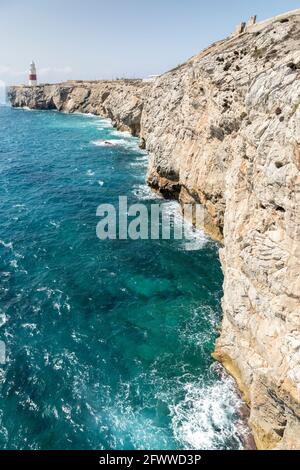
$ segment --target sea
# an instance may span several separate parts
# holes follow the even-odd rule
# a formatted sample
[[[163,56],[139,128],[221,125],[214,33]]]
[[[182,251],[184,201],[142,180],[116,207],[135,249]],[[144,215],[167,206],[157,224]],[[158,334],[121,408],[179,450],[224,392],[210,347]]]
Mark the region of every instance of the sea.
[[[160,204],[161,200],[145,185],[148,155],[139,149],[137,139],[115,130],[109,121],[95,116],[11,108],[3,105],[0,109],[0,340],[6,354],[0,367],[0,449],[143,449],[147,450],[218,449],[243,449],[248,432],[241,411],[242,404],[233,382],[211,358],[221,321],[222,273],[218,256],[219,246],[199,231],[187,240],[100,240],[96,234],[98,219],[96,212],[100,204],[117,204],[119,196],[127,196],[129,204]],[[180,217],[177,202],[167,200],[175,225]]]

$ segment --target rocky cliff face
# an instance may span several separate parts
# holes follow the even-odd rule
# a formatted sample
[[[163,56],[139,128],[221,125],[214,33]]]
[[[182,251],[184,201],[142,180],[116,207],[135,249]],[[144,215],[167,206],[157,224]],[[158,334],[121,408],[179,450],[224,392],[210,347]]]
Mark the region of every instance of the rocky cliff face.
[[[131,128],[135,135],[139,134],[150,155],[148,178],[149,184],[164,195],[177,198],[182,202],[200,202],[205,208],[204,229],[224,244],[220,254],[225,279],[223,307],[224,315],[222,330],[214,355],[235,378],[251,409],[250,423],[259,449],[300,449],[300,11],[249,28],[246,32],[213,45],[181,66],[159,78],[153,85],[129,84],[122,90],[112,83],[105,85],[110,91],[109,98],[101,85],[56,86],[34,90],[25,87],[11,90],[12,105],[60,109],[71,112],[77,110],[110,116],[121,128]]]
[[[56,110],[69,113],[78,112],[91,113],[112,119],[115,126],[124,131],[129,131],[136,136],[140,134],[140,125],[143,106],[150,84],[137,80],[119,80],[116,81],[77,82],[77,81],[51,85],[41,85],[33,88],[28,86],[11,87],[8,92],[8,96],[13,106],[20,107],[28,107],[32,109],[39,109]]]
[[[221,258],[225,278],[223,307],[224,315],[221,335],[217,342],[214,357],[220,361],[236,379],[251,409],[250,422],[259,448],[300,448],[300,143],[300,13],[255,26],[246,33],[215,44],[177,69],[166,74],[155,83],[142,115],[142,137],[147,143],[150,159],[148,179],[150,185],[166,194],[172,194],[182,202],[191,201],[200,202],[206,209],[205,226],[207,231],[224,242]]]

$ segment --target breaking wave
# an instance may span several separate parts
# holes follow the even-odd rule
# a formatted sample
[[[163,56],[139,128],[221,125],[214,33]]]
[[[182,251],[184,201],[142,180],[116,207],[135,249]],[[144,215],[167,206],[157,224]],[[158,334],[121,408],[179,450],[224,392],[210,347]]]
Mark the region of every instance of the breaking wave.
[[[184,390],[185,396],[179,403],[170,407],[174,436],[187,449],[193,449],[212,450],[219,449],[228,450],[232,448],[233,442],[237,443],[235,449],[243,450],[245,443],[249,438],[249,429],[246,427],[245,422],[238,413],[237,409],[244,406],[236,391],[236,389],[232,379],[223,377],[222,381],[209,385],[199,381],[184,384]]]
[[[132,193],[140,200],[153,200],[162,199],[162,198],[159,194],[154,192],[148,185],[143,183],[144,184],[138,184],[133,186]]]
[[[145,152],[141,150],[140,150],[136,141],[131,138],[129,139],[118,139],[114,138],[116,139],[103,139],[95,140],[91,141],[91,144],[100,147],[112,148],[117,147],[122,147],[128,150],[132,150],[136,152],[143,153]]]

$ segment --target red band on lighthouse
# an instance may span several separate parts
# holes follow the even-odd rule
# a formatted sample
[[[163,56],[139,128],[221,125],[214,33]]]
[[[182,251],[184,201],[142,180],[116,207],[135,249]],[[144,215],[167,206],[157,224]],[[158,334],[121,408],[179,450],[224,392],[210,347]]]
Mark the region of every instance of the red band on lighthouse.
[[[37,76],[34,74],[30,74],[29,76],[29,80],[37,80]]]

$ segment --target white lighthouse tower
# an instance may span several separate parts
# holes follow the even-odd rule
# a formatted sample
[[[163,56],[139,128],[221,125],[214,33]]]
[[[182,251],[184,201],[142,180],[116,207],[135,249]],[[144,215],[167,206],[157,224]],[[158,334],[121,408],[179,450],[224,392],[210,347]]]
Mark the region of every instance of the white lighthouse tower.
[[[29,85],[32,86],[36,86],[37,84],[37,78],[36,67],[34,61],[32,61],[30,65],[29,74]]]

